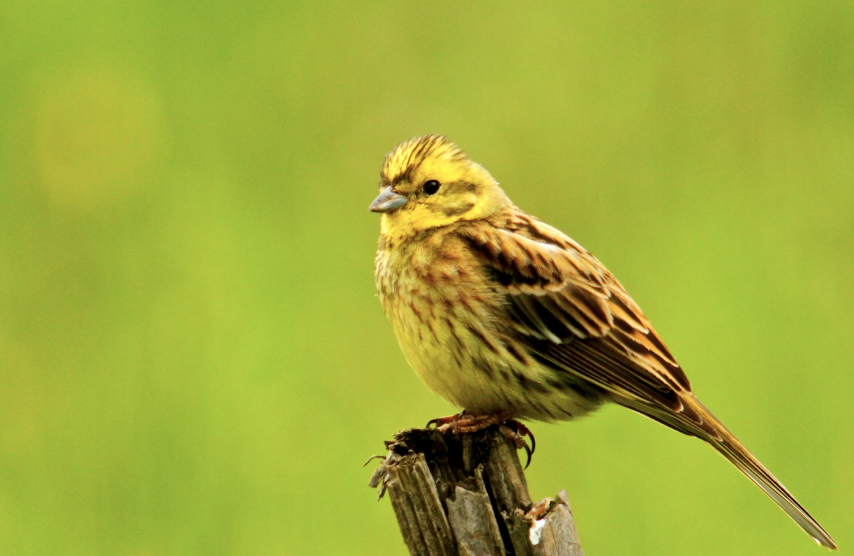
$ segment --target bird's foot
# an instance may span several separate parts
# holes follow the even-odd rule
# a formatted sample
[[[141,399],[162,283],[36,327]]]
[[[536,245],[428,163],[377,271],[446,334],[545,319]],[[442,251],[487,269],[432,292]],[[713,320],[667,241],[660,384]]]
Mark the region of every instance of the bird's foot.
[[[481,415],[473,414],[464,411],[458,414],[433,419],[427,423],[427,427],[436,426],[437,430],[442,433],[452,432],[454,434],[466,434],[479,431],[494,425],[502,425],[510,419],[510,415],[506,413],[502,412],[494,414],[485,414]]]
[[[513,441],[517,449],[524,449],[526,453],[527,459],[524,469],[527,469],[530,464],[532,456],[536,447],[535,439],[529,428],[521,422],[512,419],[504,422],[499,428],[503,435]],[[526,436],[530,438],[530,447],[524,438]]]
[[[439,432],[444,433],[450,432],[456,435],[476,432],[497,424],[500,432],[514,443],[517,449],[524,449],[527,455],[526,470],[529,465],[536,446],[535,439],[528,427],[512,418],[512,414],[501,412],[495,414],[479,415],[471,414],[464,411],[458,414],[434,419],[428,422],[427,427],[435,426]],[[530,437],[531,441],[530,445],[525,441],[524,436]]]

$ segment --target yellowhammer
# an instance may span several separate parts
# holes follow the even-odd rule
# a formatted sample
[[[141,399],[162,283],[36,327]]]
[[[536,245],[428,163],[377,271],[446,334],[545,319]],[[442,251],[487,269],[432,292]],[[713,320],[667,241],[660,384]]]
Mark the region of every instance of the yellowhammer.
[[[454,432],[467,432],[510,419],[569,420],[587,414],[605,402],[616,402],[679,431],[705,440],[765,492],[819,544],[836,549],[834,541],[786,489],[694,396],[688,379],[638,306],[614,277],[596,258],[565,234],[516,208],[489,173],[443,136],[429,135],[402,143],[386,156],[381,172],[380,193],[369,209],[383,214],[376,262],[376,282],[380,299],[406,358],[422,380],[439,395],[465,409],[465,413],[441,421]]]

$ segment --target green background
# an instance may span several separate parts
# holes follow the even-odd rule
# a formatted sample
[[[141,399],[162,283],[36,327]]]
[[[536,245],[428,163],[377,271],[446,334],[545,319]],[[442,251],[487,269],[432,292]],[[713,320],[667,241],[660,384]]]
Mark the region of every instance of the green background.
[[[528,7],[518,2],[257,2],[236,3],[137,1],[16,2],[0,1],[0,553],[12,555],[213,555],[404,554],[390,505],[366,486],[372,467],[360,466],[394,432],[455,410],[428,391],[408,369],[375,297],[372,266],[379,219],[365,210],[375,195],[381,157],[399,141],[425,133],[445,133],[489,169],[519,206],[564,230],[596,254],[632,293],[687,371],[699,396],[790,488],[845,549],[854,547],[854,317],[854,4],[847,2],[557,3]],[[567,488],[588,554],[819,554],[823,553],[750,483],[705,446],[620,408],[608,408],[581,423],[533,426],[539,449],[527,476],[536,499]]]

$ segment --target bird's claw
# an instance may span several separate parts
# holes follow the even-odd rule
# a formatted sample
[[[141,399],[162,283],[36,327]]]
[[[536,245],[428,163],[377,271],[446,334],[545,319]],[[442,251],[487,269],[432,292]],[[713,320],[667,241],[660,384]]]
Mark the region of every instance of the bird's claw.
[[[476,432],[497,424],[502,434],[513,442],[517,449],[524,449],[527,456],[526,469],[530,465],[531,459],[536,447],[535,439],[528,427],[520,422],[513,419],[508,415],[503,413],[488,415],[474,415],[464,411],[458,414],[432,419],[427,424],[427,428],[434,428],[443,434],[449,431],[456,435]],[[530,445],[525,441],[524,436],[530,437],[531,441]]]
[[[535,439],[529,428],[521,422],[514,420],[508,420],[499,427],[502,434],[513,442],[517,449],[524,449],[526,453],[527,459],[524,469],[527,469],[530,464],[531,460],[536,448],[536,444]],[[524,438],[526,436],[531,438],[530,447]]]
[[[427,422],[425,428],[429,429],[434,428],[444,433],[449,428],[448,426],[453,424],[460,419],[461,419],[464,413],[459,413],[459,414],[431,419],[431,420]]]

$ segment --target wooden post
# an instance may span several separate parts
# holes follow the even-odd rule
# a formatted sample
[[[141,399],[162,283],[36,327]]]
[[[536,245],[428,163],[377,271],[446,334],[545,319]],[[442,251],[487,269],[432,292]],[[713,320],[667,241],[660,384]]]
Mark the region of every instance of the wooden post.
[[[494,426],[476,433],[460,435],[442,434],[435,430],[411,429],[395,434],[394,440],[386,443],[389,453],[374,473],[369,485],[379,489],[379,499],[388,492],[402,534],[411,556],[554,556],[558,555],[583,556],[566,493],[561,490],[554,500],[547,498],[536,504],[532,502],[514,444]]]

